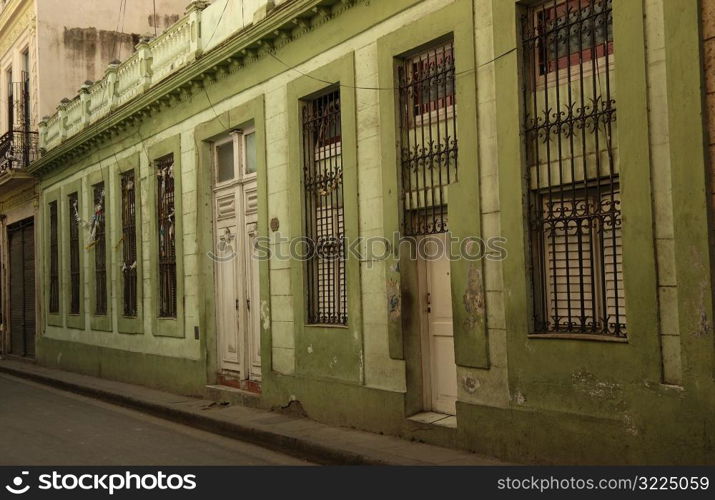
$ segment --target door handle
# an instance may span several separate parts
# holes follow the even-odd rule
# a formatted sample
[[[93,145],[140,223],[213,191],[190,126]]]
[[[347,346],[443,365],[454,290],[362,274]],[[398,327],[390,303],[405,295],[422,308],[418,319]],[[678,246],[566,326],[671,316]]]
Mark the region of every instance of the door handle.
[[[247,310],[250,311],[251,309],[251,301],[250,299],[246,299]]]
[[[431,294],[427,292],[426,296],[427,314],[431,313]]]

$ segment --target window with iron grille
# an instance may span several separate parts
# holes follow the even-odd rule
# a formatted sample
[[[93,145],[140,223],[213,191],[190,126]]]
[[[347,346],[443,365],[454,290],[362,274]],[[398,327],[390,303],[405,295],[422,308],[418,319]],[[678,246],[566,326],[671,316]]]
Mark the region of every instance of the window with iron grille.
[[[50,240],[50,268],[49,299],[49,313],[54,314],[59,314],[60,310],[59,275],[59,254],[58,231],[58,205],[56,200],[49,203]]]
[[[136,191],[134,170],[129,170],[121,175],[121,202],[122,224],[122,251],[123,303],[123,316],[128,317],[135,317],[137,313],[137,264],[136,205]]]
[[[69,313],[75,315],[80,314],[80,254],[79,221],[80,221],[79,208],[78,193],[74,192],[68,196],[69,233],[70,233],[69,243],[70,271],[70,308]]]
[[[177,312],[176,244],[175,219],[175,198],[174,157],[172,153],[155,162],[157,179],[157,210],[159,253],[159,318],[176,318]]]
[[[626,316],[622,276],[621,207],[617,146],[615,142],[616,120],[616,102],[613,81],[612,0],[548,0],[526,10],[522,18],[524,97],[524,133],[530,197],[529,216],[533,277],[534,325],[536,333],[567,333],[604,335],[618,337],[626,337]]]
[[[93,222],[93,243],[95,255],[95,315],[107,315],[107,277],[106,254],[105,209],[105,192],[104,183],[100,183],[93,186],[94,209]]]
[[[318,97],[304,101],[302,111],[303,175],[305,214],[304,229],[306,238],[309,243],[309,257],[306,263],[307,317],[309,324],[346,325],[348,318],[347,303],[343,179],[340,90],[336,89]]]
[[[402,233],[409,236],[447,232],[447,186],[457,180],[457,160],[458,154],[455,79],[455,63],[453,40],[441,41],[399,60],[397,69],[400,110],[400,172],[402,211]]]

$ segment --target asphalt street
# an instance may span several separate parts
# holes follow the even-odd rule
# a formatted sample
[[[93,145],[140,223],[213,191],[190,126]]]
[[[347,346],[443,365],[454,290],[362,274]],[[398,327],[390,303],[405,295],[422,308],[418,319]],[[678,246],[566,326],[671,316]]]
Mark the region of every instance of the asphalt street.
[[[292,457],[256,446],[145,415],[141,413],[5,375],[0,375],[0,427],[2,434],[0,441],[0,465],[145,465],[149,466],[250,465],[310,465],[305,462]]]

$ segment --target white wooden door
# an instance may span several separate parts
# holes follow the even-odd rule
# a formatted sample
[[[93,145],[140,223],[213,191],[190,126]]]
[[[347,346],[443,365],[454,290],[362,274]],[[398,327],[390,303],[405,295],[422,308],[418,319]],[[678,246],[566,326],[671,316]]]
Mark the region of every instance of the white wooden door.
[[[236,130],[213,144],[215,170],[214,213],[216,239],[214,252],[216,284],[216,315],[219,370],[235,379],[261,381],[260,346],[260,303],[258,263],[254,257],[254,249],[257,236],[258,199],[256,174],[255,131],[251,126],[241,130]]]
[[[241,325],[239,280],[240,276],[240,236],[238,223],[237,202],[236,192],[234,186],[216,193],[216,221],[215,264],[217,315],[217,338],[220,369],[243,373],[243,350],[241,346],[243,342],[243,329]]]
[[[423,301],[423,363],[425,394],[425,406],[433,411],[452,415],[456,413],[457,387],[457,375],[454,346],[450,262],[447,252],[441,252],[440,256],[423,259],[421,263],[420,282]],[[443,235],[429,238],[441,238],[443,246],[447,242]]]
[[[260,334],[260,287],[259,266],[255,254],[255,243],[258,236],[257,221],[257,183],[253,181],[243,185],[244,214],[243,252],[241,281],[244,300],[245,322],[243,326],[246,333],[245,342],[245,361],[247,368],[247,378],[256,381],[261,381]]]

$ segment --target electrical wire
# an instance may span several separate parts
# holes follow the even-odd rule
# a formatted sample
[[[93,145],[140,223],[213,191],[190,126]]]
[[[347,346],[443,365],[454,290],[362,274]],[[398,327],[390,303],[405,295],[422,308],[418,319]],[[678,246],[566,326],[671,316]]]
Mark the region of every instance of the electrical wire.
[[[288,69],[296,72],[303,76],[307,77],[316,81],[330,85],[336,83],[318,78],[310,74],[299,70],[296,66],[292,66],[279,58],[274,53],[270,52],[268,54],[274,59],[283,65]],[[500,59],[516,51],[516,46],[494,58],[479,65],[475,68],[472,68],[454,73],[455,78],[461,76],[468,74],[473,73],[478,69],[495,62]],[[345,88],[357,90],[378,91],[394,91],[400,89],[397,87],[378,87],[354,86],[340,83],[339,86]]]
[[[115,41],[112,47],[112,55],[111,59],[112,61],[116,60],[118,56],[117,54],[118,46],[121,41],[120,33],[123,32],[123,28],[126,11],[126,0],[120,0],[118,16],[117,21],[117,25],[115,31]],[[121,28],[122,31],[120,31],[120,26]]]
[[[288,69],[296,72],[301,75],[322,83],[327,85],[331,85],[335,83],[324,80],[299,70],[296,66],[292,66],[275,55],[273,51],[269,51],[268,55]],[[517,51],[517,47],[513,47],[492,59],[472,68],[455,73],[455,77],[473,73],[477,70],[490,64]],[[340,87],[357,90],[374,91],[395,91],[398,87],[379,87],[353,86],[345,84],[340,84]],[[210,97],[205,84],[202,88],[212,112],[223,128],[228,129],[228,125],[224,123],[220,115],[217,111]],[[224,6],[215,26],[214,30],[206,45],[209,45],[215,35],[228,7],[228,0],[225,0]],[[149,154],[146,148],[145,141],[139,130],[140,124],[136,130],[136,134],[140,140],[139,144],[144,151],[147,158],[149,158]],[[126,0],[122,0],[120,7],[120,20],[124,17],[126,10]],[[155,20],[155,29],[156,27],[156,18]],[[115,152],[115,160],[117,160]]]

